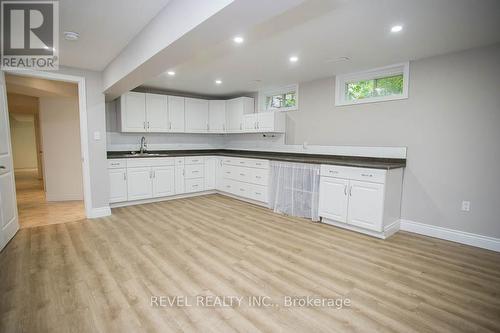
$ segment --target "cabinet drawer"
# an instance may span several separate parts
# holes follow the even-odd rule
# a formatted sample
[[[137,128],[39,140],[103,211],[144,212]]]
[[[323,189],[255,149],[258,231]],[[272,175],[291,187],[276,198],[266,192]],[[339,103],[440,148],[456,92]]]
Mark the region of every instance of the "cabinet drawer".
[[[175,157],[175,165],[178,166],[184,166],[185,161],[184,158],[185,157]]]
[[[191,165],[186,165],[185,168],[185,178],[188,179],[199,178],[203,178],[204,176],[204,165],[202,164],[195,164]]]
[[[386,170],[378,169],[361,168],[340,166],[330,165],[321,165],[321,176],[332,177],[364,181],[379,183],[385,183]]]
[[[197,179],[186,179],[185,182],[185,192],[187,193],[203,191],[204,189],[204,180],[203,178],[199,178]]]
[[[203,164],[204,160],[203,157],[185,157],[185,164]]]
[[[252,185],[250,189],[250,198],[259,201],[268,203],[268,186]]]
[[[150,158],[133,158],[127,159],[127,167],[144,167],[165,166],[173,166],[174,164],[174,158],[168,157],[167,158],[163,157],[154,157]]]
[[[269,185],[268,184],[269,170],[265,169],[258,169],[254,168],[256,169],[251,169],[249,180],[250,183],[265,186]]]
[[[269,167],[269,160],[253,159],[255,160],[249,160],[248,162],[248,166],[250,167],[264,169],[268,169]]]
[[[108,159],[108,169],[121,168],[126,168],[127,164],[126,159]]]

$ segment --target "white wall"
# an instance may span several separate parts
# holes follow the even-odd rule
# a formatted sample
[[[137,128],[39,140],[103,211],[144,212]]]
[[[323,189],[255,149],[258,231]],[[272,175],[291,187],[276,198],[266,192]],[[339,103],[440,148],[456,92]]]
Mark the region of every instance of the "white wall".
[[[414,61],[410,65],[409,99],[405,100],[338,107],[334,106],[334,77],[300,84],[299,111],[289,113],[288,132],[286,138],[287,144],[302,144],[305,140],[311,144],[329,145],[408,146],[407,167],[405,171],[402,208],[402,218],[431,225],[459,230],[494,237],[500,237],[500,171],[500,44],[488,47]],[[461,200],[471,200],[471,212],[461,212]]]
[[[37,169],[37,157],[35,133],[34,120],[34,115],[26,114],[15,114],[17,115],[9,114],[10,122],[10,128],[14,166],[15,170],[24,169]]]
[[[43,158],[46,199],[50,201],[83,200],[82,166],[81,162],[80,129],[78,97],[39,97],[39,110]]]

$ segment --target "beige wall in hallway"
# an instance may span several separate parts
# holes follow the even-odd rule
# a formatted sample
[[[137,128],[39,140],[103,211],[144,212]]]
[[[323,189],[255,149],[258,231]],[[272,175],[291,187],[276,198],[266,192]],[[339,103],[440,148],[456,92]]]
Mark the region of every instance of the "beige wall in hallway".
[[[37,169],[37,155],[35,133],[35,128],[34,115],[26,114],[11,114],[9,115],[10,119],[11,140],[12,146],[14,167],[16,170],[23,169]]]
[[[500,72],[500,43],[493,46],[414,61],[410,65],[409,99],[405,100],[338,107],[334,106],[334,77],[299,84],[299,111],[289,113],[287,144],[301,144],[305,141],[311,144],[330,145],[395,146],[408,146],[407,167],[405,171],[402,208],[402,218],[427,224],[495,237],[500,237]],[[461,200],[471,200],[471,212],[461,212]]]
[[[39,111],[42,142],[44,161],[44,174],[46,197],[48,201],[83,200],[83,192],[79,114],[78,97],[40,97]]]

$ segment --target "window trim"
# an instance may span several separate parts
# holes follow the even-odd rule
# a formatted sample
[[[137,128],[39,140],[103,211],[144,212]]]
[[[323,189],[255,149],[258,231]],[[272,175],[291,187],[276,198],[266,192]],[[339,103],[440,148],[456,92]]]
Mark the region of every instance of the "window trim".
[[[409,62],[400,63],[391,65],[353,73],[337,75],[335,81],[335,105],[338,106],[352,105],[388,101],[406,99],[408,98],[409,70]],[[370,80],[383,77],[393,76],[399,74],[403,74],[403,90],[401,95],[392,95],[366,98],[357,100],[350,100],[346,99],[346,84],[348,83],[366,80]]]
[[[299,84],[292,84],[290,85],[283,86],[275,88],[266,89],[259,92],[259,104],[262,111],[267,112],[282,112],[293,111],[298,110],[299,106]],[[274,108],[268,107],[266,101],[268,97],[275,95],[288,93],[294,91],[295,93],[296,104],[292,107]]]

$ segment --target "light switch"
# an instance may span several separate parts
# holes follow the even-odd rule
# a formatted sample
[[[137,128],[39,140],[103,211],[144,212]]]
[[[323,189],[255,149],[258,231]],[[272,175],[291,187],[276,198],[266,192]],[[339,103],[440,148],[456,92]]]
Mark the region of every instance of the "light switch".
[[[101,133],[99,131],[95,131],[93,135],[94,136],[94,140],[98,141],[99,140],[101,139]]]

